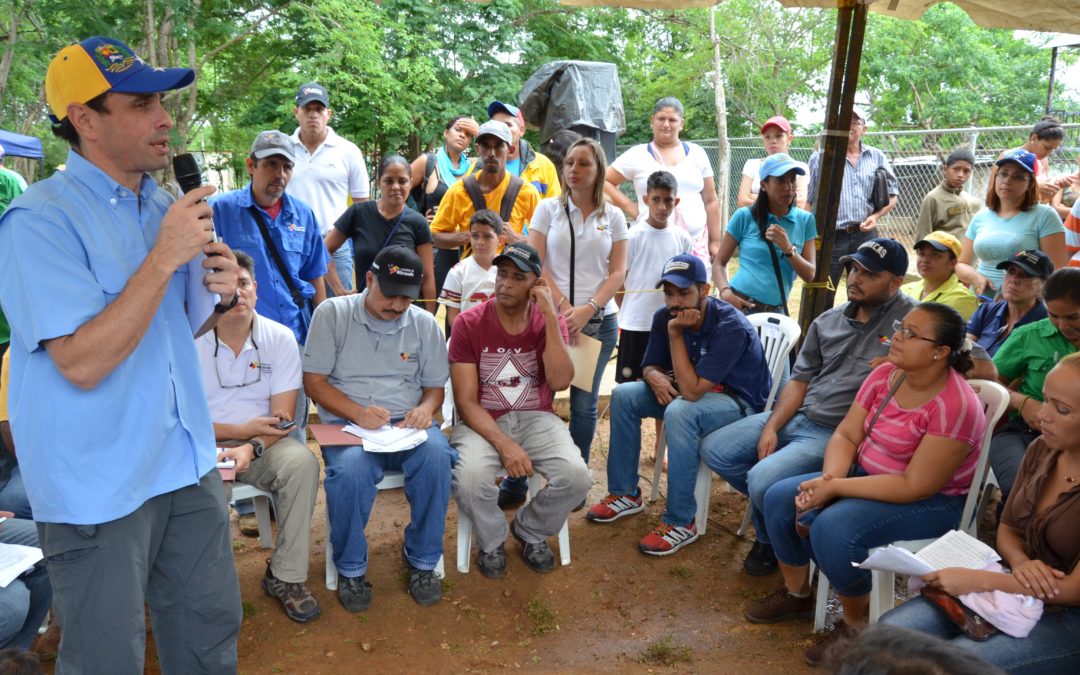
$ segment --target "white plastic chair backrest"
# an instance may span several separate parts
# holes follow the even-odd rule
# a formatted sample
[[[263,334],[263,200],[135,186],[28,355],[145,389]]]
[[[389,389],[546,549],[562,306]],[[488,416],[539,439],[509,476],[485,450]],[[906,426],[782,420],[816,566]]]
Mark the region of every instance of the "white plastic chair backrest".
[[[993,431],[998,421],[1006,411],[1009,399],[1008,391],[1000,383],[979,379],[968,380],[969,385],[978,389],[978,397],[985,407],[986,427],[978,461],[976,465],[960,522],[961,528],[972,536],[976,536],[975,510],[979,502],[979,494],[985,482],[989,469],[989,447]]]
[[[770,410],[775,400],[788,355],[797,342],[801,334],[801,328],[793,318],[777,313],[759,313],[746,316],[759,335],[772,378],[772,385],[763,411]]]

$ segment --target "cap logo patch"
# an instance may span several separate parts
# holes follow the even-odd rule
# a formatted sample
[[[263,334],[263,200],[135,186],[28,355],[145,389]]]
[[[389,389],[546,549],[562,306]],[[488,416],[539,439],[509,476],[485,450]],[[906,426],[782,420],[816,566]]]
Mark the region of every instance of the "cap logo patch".
[[[514,247],[510,247],[503,251],[505,254],[514,256],[524,260],[529,261],[530,256],[529,256],[528,252],[522,249]]]
[[[321,89],[309,87],[302,90],[303,95],[309,95],[313,94],[318,95],[323,95],[326,93]]]
[[[398,265],[390,264],[388,267],[388,275],[395,276],[402,276],[410,278],[415,277],[414,270],[402,267]]]
[[[98,61],[102,68],[111,73],[117,73],[124,72],[135,64],[136,60],[136,56],[131,52],[118,45],[111,43],[104,43],[97,46],[94,50],[94,57]]]
[[[674,271],[685,271],[689,269],[690,265],[688,262],[680,260],[674,260],[676,261],[671,261],[664,267],[664,274]]]
[[[874,252],[879,258],[883,259],[887,257],[888,253],[884,246],[875,242],[866,242],[859,247],[860,250],[864,249],[868,249]]]

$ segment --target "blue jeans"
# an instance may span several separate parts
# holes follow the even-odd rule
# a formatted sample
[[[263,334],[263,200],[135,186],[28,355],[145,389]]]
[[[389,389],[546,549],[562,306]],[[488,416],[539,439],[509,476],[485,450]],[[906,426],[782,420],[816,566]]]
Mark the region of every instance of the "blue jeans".
[[[570,412],[569,429],[571,437],[581,453],[583,459],[588,464],[591,444],[595,433],[600,383],[617,341],[618,323],[616,312],[603,317],[598,336],[601,346],[597,364],[593,376],[591,393],[572,386],[570,390]]]
[[[658,403],[650,386],[644,381],[621,383],[613,391],[611,401],[611,439],[607,470],[608,492],[615,495],[636,494],[638,486],[638,471],[641,443],[640,422],[645,418],[663,418],[668,451],[668,485],[667,508],[662,521],[675,526],[686,526],[695,520],[696,506],[694,489],[699,462],[699,447],[703,437],[743,417],[746,405],[727,394],[710,392],[694,403],[679,398],[664,406]]]
[[[1070,607],[1061,612],[1059,607],[1049,607],[1030,634],[1024,638],[1016,638],[1000,633],[980,643],[963,635],[938,607],[919,595],[885,614],[880,619],[881,623],[913,629],[945,640],[951,645],[972,653],[1012,674],[1025,675],[1073,675],[1080,666],[1080,608]]]
[[[0,442],[0,464],[7,464],[9,469],[7,480],[0,485],[0,510],[9,511],[14,513],[15,518],[29,520],[33,519],[32,511],[21,476],[21,472],[14,458],[3,449]]]
[[[0,648],[14,647],[28,650],[52,602],[52,592],[44,562],[39,562],[28,572],[15,579],[5,588],[0,588]],[[33,521],[21,519],[10,519],[0,526],[0,543],[39,547],[39,542],[36,526]]]
[[[939,536],[958,526],[966,496],[947,496],[940,494],[907,504],[898,504],[851,498],[840,499],[821,509],[813,523],[808,540],[801,538],[795,531],[796,513],[794,501],[800,483],[821,475],[820,471],[784,479],[767,490],[764,505],[765,523],[778,560],[792,567],[803,567],[814,559],[839,595],[853,597],[869,594],[872,587],[871,571],[853,567],[852,562],[862,562],[867,558],[870,549],[897,541],[925,539]]]
[[[750,497],[752,518],[759,543],[770,543],[765,526],[763,504],[766,490],[781,479],[821,469],[826,445],[834,430],[811,421],[802,413],[797,413],[779,430],[776,450],[762,461],[758,460],[757,445],[763,429],[771,413],[760,413],[735,422],[705,437],[701,444],[702,457],[708,466],[739,492]]]
[[[332,255],[332,259],[337,271],[338,276],[342,284],[346,290],[353,290],[353,285],[354,267],[353,248],[351,240],[346,240]],[[328,283],[326,285],[328,296],[332,296],[333,294]],[[363,274],[368,270],[365,270],[359,273]]]
[[[334,563],[342,577],[357,577],[366,574],[368,559],[368,547],[364,531],[368,522],[377,492],[376,485],[384,478],[384,471],[402,471],[404,475],[404,491],[411,508],[411,521],[405,529],[405,556],[411,566],[420,570],[433,570],[442,555],[446,515],[450,496],[451,468],[457,456],[436,424],[428,430],[428,441],[410,450],[394,453],[368,453],[359,446],[327,446],[322,448],[326,469],[324,482]]]

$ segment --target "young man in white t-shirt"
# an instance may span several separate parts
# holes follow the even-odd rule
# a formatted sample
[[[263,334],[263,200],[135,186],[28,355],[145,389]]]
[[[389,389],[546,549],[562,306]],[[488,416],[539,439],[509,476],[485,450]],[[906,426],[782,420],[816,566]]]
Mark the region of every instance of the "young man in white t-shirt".
[[[677,179],[667,171],[656,171],[648,177],[645,202],[649,212],[645,222],[630,229],[628,240],[628,270],[622,293],[616,296],[620,306],[619,318],[620,338],[618,348],[616,379],[619,383],[642,379],[642,361],[648,341],[654,313],[664,304],[663,294],[656,290],[665,263],[677,254],[692,252],[693,243],[686,231],[676,227],[669,227],[669,220],[679,202]]]
[[[437,302],[446,306],[446,325],[450,330],[458,314],[479,303],[486,301],[494,295],[496,270],[492,263],[500,244],[499,237],[503,230],[503,224],[498,213],[489,209],[482,209],[471,216],[469,223],[470,242],[472,246],[472,255],[462,260],[450,269]]]

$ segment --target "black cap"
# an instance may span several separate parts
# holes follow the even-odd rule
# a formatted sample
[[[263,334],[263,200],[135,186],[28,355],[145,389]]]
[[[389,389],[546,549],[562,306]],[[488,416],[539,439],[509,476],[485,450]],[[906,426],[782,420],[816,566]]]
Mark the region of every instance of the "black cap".
[[[329,109],[329,98],[328,93],[324,87],[314,82],[302,84],[299,88],[296,97],[296,106],[302,108],[310,102],[318,101]]]
[[[420,295],[423,273],[423,263],[415,251],[404,246],[393,246],[381,250],[376,256],[371,269],[379,281],[379,288],[384,296],[406,296],[416,300]]]
[[[908,256],[904,247],[894,239],[888,238],[876,238],[863,243],[854,253],[840,258],[842,264],[854,262],[871,272],[887,271],[897,276],[905,276],[908,265]]]
[[[1011,265],[1015,265],[1031,276],[1046,279],[1054,272],[1054,264],[1047,254],[1040,250],[1033,249],[1020,251],[996,266],[997,269],[1005,270]]]
[[[512,262],[522,271],[527,272],[531,272],[539,276],[542,269],[542,261],[536,249],[529,245],[524,243],[513,243],[506,246],[501,254],[497,256],[493,259],[493,263],[497,265],[504,260]]]

